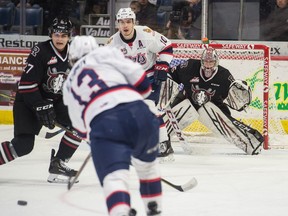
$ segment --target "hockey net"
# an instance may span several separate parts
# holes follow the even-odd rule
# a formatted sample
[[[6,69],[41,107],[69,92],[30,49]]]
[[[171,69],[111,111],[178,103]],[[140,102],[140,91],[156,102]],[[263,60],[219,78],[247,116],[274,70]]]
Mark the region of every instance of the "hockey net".
[[[219,64],[227,68],[233,75],[235,79],[245,80],[251,88],[252,92],[252,101],[249,107],[245,111],[239,112],[231,110],[232,116],[256,129],[264,135],[264,149],[275,148],[287,148],[288,146],[283,144],[283,139],[287,139],[287,127],[285,119],[277,109],[273,83],[271,74],[269,73],[270,61],[270,51],[268,46],[263,45],[241,44],[208,44],[212,47],[215,48],[219,56]],[[174,59],[172,62],[172,66],[176,66],[186,59],[190,58],[199,60],[204,49],[207,44],[175,43],[173,44],[174,52]],[[218,139],[202,124],[197,120],[182,131],[187,137],[189,134],[189,140],[193,142],[212,142]]]

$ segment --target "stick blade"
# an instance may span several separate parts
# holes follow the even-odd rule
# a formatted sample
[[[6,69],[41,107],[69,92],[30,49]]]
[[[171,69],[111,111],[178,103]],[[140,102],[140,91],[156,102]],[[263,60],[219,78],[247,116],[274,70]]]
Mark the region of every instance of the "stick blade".
[[[191,179],[189,179],[191,180],[181,186],[182,192],[186,192],[186,191],[190,190],[198,185],[198,182],[196,178],[194,177]]]

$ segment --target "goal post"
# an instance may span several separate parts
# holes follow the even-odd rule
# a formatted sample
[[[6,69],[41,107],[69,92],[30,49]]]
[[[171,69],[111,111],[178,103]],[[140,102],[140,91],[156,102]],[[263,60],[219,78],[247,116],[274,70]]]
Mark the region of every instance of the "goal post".
[[[250,105],[245,112],[238,112],[231,109],[232,116],[240,120],[258,130],[264,136],[264,149],[270,149],[272,144],[271,137],[272,133],[277,136],[285,134],[281,121],[281,117],[277,113],[276,99],[275,98],[273,83],[271,83],[270,68],[270,50],[268,46],[260,44],[211,44],[189,43],[173,43],[174,58],[170,66],[176,66],[186,59],[190,58],[195,59],[200,59],[203,51],[208,46],[215,48],[219,58],[219,64],[227,68],[231,72],[235,79],[245,80],[252,89],[252,100]],[[201,136],[201,135],[206,136],[209,131],[199,122],[194,122],[184,130],[185,134]]]

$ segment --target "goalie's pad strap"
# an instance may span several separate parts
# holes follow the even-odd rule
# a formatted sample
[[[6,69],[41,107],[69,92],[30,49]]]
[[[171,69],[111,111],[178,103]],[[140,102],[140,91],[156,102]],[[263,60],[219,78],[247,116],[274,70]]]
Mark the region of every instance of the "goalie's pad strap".
[[[262,135],[256,130],[244,124],[230,116],[226,116],[218,107],[211,102],[209,102],[204,105],[198,110],[199,116],[199,120],[214,133],[217,135],[223,136],[228,142],[235,144],[239,148],[246,152],[248,154],[252,155],[260,153],[262,146],[264,140]]]

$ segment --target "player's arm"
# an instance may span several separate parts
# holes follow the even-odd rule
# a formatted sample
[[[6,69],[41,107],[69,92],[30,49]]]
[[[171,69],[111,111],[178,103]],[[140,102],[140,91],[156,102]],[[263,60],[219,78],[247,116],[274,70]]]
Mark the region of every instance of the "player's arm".
[[[23,96],[24,103],[29,107],[32,107],[35,111],[37,117],[40,123],[45,126],[51,129],[55,127],[55,120],[56,116],[54,111],[53,102],[43,99],[39,89],[39,84],[41,84],[44,73],[44,70],[46,74],[46,72],[43,67],[44,63],[42,63],[41,56],[39,53],[40,49],[37,45],[32,50],[27,60],[27,62],[21,77],[18,88],[18,92]]]
[[[173,50],[171,41],[160,33],[153,31],[155,32],[149,33],[152,35],[151,38],[152,42],[149,47],[150,51],[157,54],[158,56],[154,69],[155,69],[154,76],[155,83],[156,85],[162,83],[160,82],[166,81],[169,70],[170,62],[172,61],[173,57]]]
[[[39,49],[36,45],[32,51],[27,60],[27,62],[21,77],[18,87],[18,91],[23,97],[25,103],[30,107],[42,101],[43,101],[41,94],[39,90],[39,83],[41,83],[42,76],[43,72],[43,66],[38,62],[42,61],[37,57],[39,56],[34,56],[35,51],[33,50],[37,50]]]

